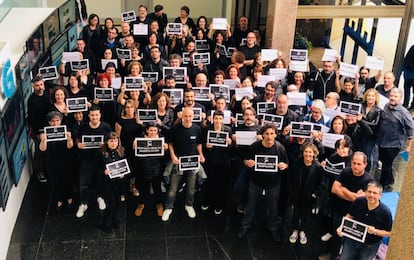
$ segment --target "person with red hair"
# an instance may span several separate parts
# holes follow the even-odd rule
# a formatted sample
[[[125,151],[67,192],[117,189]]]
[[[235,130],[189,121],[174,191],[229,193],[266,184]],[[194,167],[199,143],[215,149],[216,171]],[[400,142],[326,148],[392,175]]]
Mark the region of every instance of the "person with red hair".
[[[111,88],[111,78],[109,74],[105,73],[98,73],[96,80],[97,85],[93,87],[89,93],[89,99],[93,101],[91,103],[95,104],[99,106],[102,114],[102,120],[110,125],[113,130],[114,128],[116,116],[116,98],[115,96],[116,94],[114,90],[112,92],[112,96],[108,98],[102,99],[102,95],[98,94],[110,88]]]

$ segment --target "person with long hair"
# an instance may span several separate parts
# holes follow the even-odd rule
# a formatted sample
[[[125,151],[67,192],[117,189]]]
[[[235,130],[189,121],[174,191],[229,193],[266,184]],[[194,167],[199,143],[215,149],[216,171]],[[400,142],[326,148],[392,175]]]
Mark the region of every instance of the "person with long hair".
[[[119,136],[114,132],[110,132],[106,137],[106,141],[102,148],[98,161],[98,167],[99,174],[103,175],[102,181],[103,196],[106,202],[107,207],[104,213],[104,216],[101,228],[104,232],[112,233],[113,228],[119,228],[120,222],[119,215],[120,201],[119,203],[120,191],[120,187],[122,187],[123,181],[122,183],[123,176],[114,178],[110,178],[110,172],[106,165],[120,160],[125,159],[125,155],[124,150],[120,142]]]
[[[133,196],[138,196],[139,194],[135,181],[136,173],[139,169],[136,164],[135,153],[133,147],[134,138],[142,136],[144,128],[142,121],[139,120],[136,114],[137,108],[134,100],[130,99],[127,99],[124,104],[122,113],[115,124],[115,131],[120,138],[121,143],[125,149],[125,154],[127,158],[131,164],[131,169],[132,171],[129,177],[129,190]]]
[[[162,92],[158,92],[154,97],[151,102],[149,107],[153,109],[156,109],[157,111],[158,118],[156,122],[157,126],[160,130],[163,136],[167,136],[168,131],[169,131],[173,124],[174,120],[174,112],[172,108],[171,110],[171,103],[170,99],[168,95]]]

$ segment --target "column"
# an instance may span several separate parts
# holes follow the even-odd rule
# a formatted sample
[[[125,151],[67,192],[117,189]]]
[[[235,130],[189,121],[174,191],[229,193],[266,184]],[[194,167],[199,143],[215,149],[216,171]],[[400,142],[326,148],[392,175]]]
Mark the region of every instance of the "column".
[[[277,49],[282,52],[282,54],[285,60],[289,60],[289,52],[293,45],[294,39],[296,21],[296,17],[298,4],[298,0],[291,0],[287,1],[283,0],[268,0],[268,12],[266,30],[266,38],[265,44],[266,48]]]

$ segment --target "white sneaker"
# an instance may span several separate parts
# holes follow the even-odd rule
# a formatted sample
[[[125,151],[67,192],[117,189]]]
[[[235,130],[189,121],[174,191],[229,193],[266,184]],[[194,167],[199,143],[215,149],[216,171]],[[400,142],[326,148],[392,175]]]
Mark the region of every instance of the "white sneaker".
[[[162,221],[166,222],[167,221],[168,221],[172,212],[172,209],[165,209],[162,215]]]
[[[289,238],[290,243],[294,244],[294,242],[295,244],[298,238],[298,230],[293,230],[293,231]]]
[[[99,209],[101,210],[105,210],[106,208],[106,204],[103,198],[101,197],[97,197],[97,201]]]
[[[78,218],[82,218],[84,215],[88,207],[87,204],[80,204],[80,205],[76,214],[77,219]]]
[[[325,242],[329,241],[332,237],[332,233],[331,235],[329,232],[325,234],[321,237],[321,240]]]
[[[196,216],[195,210],[194,210],[193,206],[187,206],[186,204],[185,209],[187,212],[189,218],[195,218]]]
[[[303,232],[305,231],[300,231],[299,234],[300,240],[300,244],[304,245],[307,244],[307,238],[305,233]]]

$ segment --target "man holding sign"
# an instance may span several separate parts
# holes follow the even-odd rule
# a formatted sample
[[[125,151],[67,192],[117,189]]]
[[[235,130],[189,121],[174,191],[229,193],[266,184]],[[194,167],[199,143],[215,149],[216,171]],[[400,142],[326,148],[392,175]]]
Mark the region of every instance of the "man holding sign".
[[[382,193],[382,185],[375,181],[371,181],[367,186],[366,197],[358,197],[351,206],[345,218],[357,221],[366,225],[366,236],[363,242],[356,241],[352,234],[354,234],[353,225],[350,226],[342,225],[338,227],[337,232],[340,237],[345,236],[341,258],[342,259],[350,259],[354,260],[363,259],[374,259],[383,236],[391,236],[392,220],[391,210],[384,204],[380,200]]]
[[[281,184],[281,175],[280,171],[285,171],[288,167],[288,159],[285,148],[282,144],[275,140],[277,135],[276,127],[272,124],[266,124],[262,129],[263,140],[254,143],[250,146],[250,150],[247,156],[244,160],[244,164],[248,169],[250,177],[249,183],[248,198],[247,204],[245,210],[245,215],[242,221],[242,226],[238,234],[238,239],[243,239],[252,225],[253,219],[255,214],[256,206],[262,195],[263,191],[265,191],[268,221],[268,227],[271,233],[274,242],[280,242],[280,235],[278,231],[278,203]]]
[[[353,155],[351,162],[351,168],[345,168],[340,175],[338,179],[334,181],[331,191],[333,194],[331,197],[331,203],[334,212],[333,221],[333,227],[335,228],[339,226],[343,216],[347,214],[350,206],[357,198],[366,195],[365,190],[368,183],[374,180],[373,178],[365,169],[367,165],[367,156],[362,152],[357,151]],[[341,245],[341,241],[338,236],[334,236],[330,241],[330,247],[331,259],[339,255],[339,250]]]
[[[172,212],[176,196],[178,185],[179,185],[184,174],[186,175],[186,184],[185,209],[190,218],[195,218],[196,214],[193,207],[196,181],[198,173],[203,168],[199,167],[196,169],[189,166],[187,171],[182,163],[183,162],[182,157],[194,157],[198,156],[198,164],[203,163],[205,161],[202,149],[202,134],[201,127],[193,123],[194,113],[190,107],[185,107],[182,112],[182,118],[181,123],[174,126],[171,130],[169,140],[169,147],[171,159],[173,166],[171,174],[171,181],[167,196],[164,212],[162,216],[162,221],[168,221]]]

